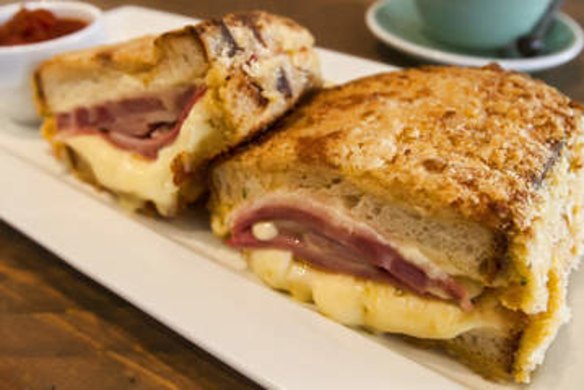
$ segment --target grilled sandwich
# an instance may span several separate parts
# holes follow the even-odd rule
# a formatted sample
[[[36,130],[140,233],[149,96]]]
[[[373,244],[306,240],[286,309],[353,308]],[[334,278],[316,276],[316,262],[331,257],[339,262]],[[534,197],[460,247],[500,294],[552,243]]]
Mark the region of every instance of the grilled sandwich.
[[[42,64],[34,76],[34,83],[39,109],[44,118],[43,133],[51,144],[57,157],[65,162],[79,177],[113,193],[123,202],[133,208],[142,208],[152,204],[161,215],[172,216],[206,190],[206,168],[208,161],[261,131],[292,107],[305,94],[320,85],[320,71],[313,38],[307,30],[290,19],[262,12],[227,14],[222,19],[206,21],[158,36],[149,36],[115,45],[60,55]]]
[[[570,318],[566,300],[568,277],[578,262],[583,243],[584,157],[582,114],[579,106],[550,86],[520,74],[491,66],[482,68],[431,67],[398,71],[364,78],[320,92],[284,120],[273,133],[217,163],[212,169],[210,206],[213,231],[246,255],[250,269],[270,286],[312,303],[324,314],[344,324],[401,335],[409,340],[443,349],[489,379],[529,383],[531,372],[541,363],[560,326]]]

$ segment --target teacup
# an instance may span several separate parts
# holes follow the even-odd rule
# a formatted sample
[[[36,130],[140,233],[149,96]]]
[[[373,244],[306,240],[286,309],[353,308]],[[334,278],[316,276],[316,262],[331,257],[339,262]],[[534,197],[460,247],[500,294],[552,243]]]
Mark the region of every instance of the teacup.
[[[465,49],[472,49],[481,50],[502,48],[522,36],[530,32],[547,10],[552,0],[415,0],[421,17],[425,24],[425,31],[429,37],[450,45]]]

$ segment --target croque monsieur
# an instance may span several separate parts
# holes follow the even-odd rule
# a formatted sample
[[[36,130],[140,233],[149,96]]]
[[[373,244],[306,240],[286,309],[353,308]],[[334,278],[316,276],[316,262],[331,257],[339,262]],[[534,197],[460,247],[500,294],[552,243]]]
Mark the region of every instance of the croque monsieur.
[[[282,122],[277,130],[256,143],[217,163],[211,174],[212,228],[217,235],[224,237],[231,246],[242,249],[252,270],[266,283],[304,301],[313,301],[321,312],[345,324],[382,332],[397,333],[414,342],[442,348],[488,378],[527,382],[561,326],[570,317],[565,298],[568,278],[582,251],[582,204],[584,200],[582,114],[578,106],[553,88],[531,78],[492,66],[479,69],[432,67],[400,71],[366,78],[320,92]]]
[[[174,215],[184,205],[196,199],[206,188],[206,167],[210,159],[260,132],[294,105],[301,96],[320,85],[320,71],[313,38],[307,30],[289,19],[260,11],[228,15],[218,20],[210,20],[156,37],[150,36],[119,44],[57,56],[42,65],[35,74],[34,83],[39,109],[44,117],[43,134],[50,142],[58,158],[65,161],[79,177],[112,192],[131,207],[138,208],[152,204],[161,215]]]

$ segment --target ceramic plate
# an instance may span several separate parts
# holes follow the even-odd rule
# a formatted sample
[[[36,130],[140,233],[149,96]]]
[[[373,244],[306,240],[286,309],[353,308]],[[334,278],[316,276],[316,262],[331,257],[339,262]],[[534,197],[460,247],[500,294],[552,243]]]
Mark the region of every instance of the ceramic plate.
[[[495,61],[505,68],[529,72],[533,72],[554,67],[569,61],[577,56],[581,51],[584,44],[584,35],[580,26],[570,17],[562,13],[558,15],[553,26],[545,38],[546,52],[536,57],[511,59],[502,57],[498,51],[491,50],[468,52],[433,40],[426,36],[423,23],[416,8],[414,0],[379,0],[369,7],[366,14],[366,23],[371,32],[384,43],[412,56],[431,62],[465,66],[482,66]]]

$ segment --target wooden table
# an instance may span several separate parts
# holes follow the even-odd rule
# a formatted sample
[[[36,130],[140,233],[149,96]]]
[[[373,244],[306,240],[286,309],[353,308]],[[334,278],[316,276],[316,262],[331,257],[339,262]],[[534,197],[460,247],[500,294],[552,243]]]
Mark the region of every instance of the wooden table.
[[[26,237],[0,220],[0,389],[117,389],[255,388],[259,386],[108,291],[82,275]],[[210,17],[237,10],[263,9],[287,15],[297,20],[312,30],[319,45],[361,56],[402,66],[411,66],[419,63],[378,43],[364,26],[364,12],[370,1],[362,0],[243,1],[221,0],[134,0],[133,3],[197,17]],[[584,101],[584,55],[568,64],[536,75],[577,100]],[[564,9],[584,26],[584,1],[568,0]],[[96,4],[106,9],[121,5],[117,0],[94,0]],[[0,4],[13,2],[1,0]]]

